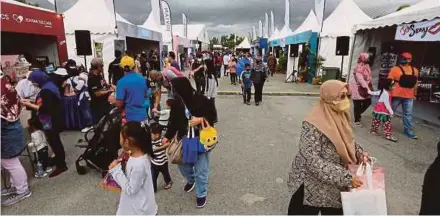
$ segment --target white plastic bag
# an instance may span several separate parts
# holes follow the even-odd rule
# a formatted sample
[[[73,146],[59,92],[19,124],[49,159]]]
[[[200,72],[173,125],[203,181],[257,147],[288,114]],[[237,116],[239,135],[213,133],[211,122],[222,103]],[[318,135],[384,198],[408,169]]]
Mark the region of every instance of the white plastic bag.
[[[365,178],[367,186],[366,189],[362,189],[360,190],[354,189],[349,192],[341,192],[341,198],[343,210],[344,215],[387,215],[386,197],[385,190],[379,189],[373,189],[373,168],[371,163],[367,163],[360,166],[357,171],[356,175],[361,176],[365,175]]]

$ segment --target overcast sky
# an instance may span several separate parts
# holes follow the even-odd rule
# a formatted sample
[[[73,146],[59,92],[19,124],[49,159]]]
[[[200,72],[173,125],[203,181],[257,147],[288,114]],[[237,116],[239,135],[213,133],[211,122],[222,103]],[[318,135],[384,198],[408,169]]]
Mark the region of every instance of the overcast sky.
[[[274,10],[275,20],[275,25],[281,30],[284,24],[284,4],[285,0],[168,0],[172,13],[172,20],[173,24],[181,24],[181,13],[186,13],[189,25],[192,23],[197,24],[201,23],[206,24],[209,36],[214,36],[222,34],[236,33],[246,37],[254,24],[258,30],[258,20],[261,19],[264,25],[264,15],[267,11],[270,18],[270,10]],[[116,11],[122,16],[134,24],[142,24],[147,18],[151,10],[151,5],[150,0],[114,0],[116,5]],[[396,10],[400,5],[407,4],[414,4],[421,0],[354,0],[370,17],[375,17],[390,13]],[[314,0],[290,0],[290,27],[292,31],[301,24],[308,14],[311,8],[314,7]],[[75,4],[79,0],[57,0],[58,10],[63,12]],[[341,0],[327,0],[325,17],[330,14]],[[46,0],[27,0],[39,3],[41,7],[52,8],[51,4]]]

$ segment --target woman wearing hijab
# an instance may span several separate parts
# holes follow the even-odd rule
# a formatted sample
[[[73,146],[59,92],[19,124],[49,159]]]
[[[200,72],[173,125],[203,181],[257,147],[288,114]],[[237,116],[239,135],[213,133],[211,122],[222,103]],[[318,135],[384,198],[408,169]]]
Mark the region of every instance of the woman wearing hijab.
[[[255,92],[255,102],[256,106],[260,106],[259,105],[262,101],[262,96],[263,88],[265,81],[267,77],[267,73],[265,68],[262,62],[261,58],[257,58],[256,63],[253,70],[252,71],[251,78],[254,86]]]
[[[429,167],[425,175],[422,190],[422,194],[421,207],[419,215],[440,215],[440,208],[439,204],[440,196],[440,184],[439,186],[440,178],[440,142],[438,142],[437,147],[438,155],[434,161]]]
[[[349,114],[350,102],[348,98],[348,88],[347,84],[336,80],[329,80],[322,85],[320,91],[320,100],[306,118],[302,125],[302,130],[299,145],[299,150],[292,164],[292,168],[289,174],[288,186],[293,195],[291,199],[288,211],[288,215],[316,215],[321,211],[321,215],[332,214],[342,215],[342,208],[340,192],[361,186],[362,182],[356,177],[351,175],[347,167],[348,164],[356,164],[367,159],[368,155],[354,140],[352,130],[350,126],[350,118]]]
[[[371,104],[371,97],[368,93],[368,90],[373,91],[372,86],[372,75],[370,67],[367,62],[369,57],[369,53],[361,53],[358,59],[358,62],[350,79],[349,83],[351,92],[351,97],[353,101],[354,107],[354,121],[356,125],[361,125],[361,116],[368,108]]]
[[[33,195],[28,186],[27,175],[19,159],[20,154],[24,151],[26,146],[24,136],[23,128],[19,119],[22,108],[20,102],[20,98],[13,86],[7,83],[3,76],[0,81],[1,87],[1,166],[9,172],[10,176],[11,187],[9,188],[2,189],[1,193],[3,206],[9,206]],[[10,196],[5,199],[4,196]]]
[[[172,85],[176,93],[175,102],[171,108],[170,117],[166,133],[162,141],[164,144],[168,144],[169,140],[173,139],[176,135],[178,139],[182,139],[187,134],[188,128],[188,120],[185,111],[185,105],[190,115],[189,126],[194,127],[196,136],[198,136],[200,128],[199,127],[205,119],[212,127],[217,120],[217,112],[214,103],[192,87],[189,80],[185,77],[171,79]],[[187,192],[191,192],[195,187],[195,191],[197,199],[197,207],[202,208],[206,205],[206,201],[208,190],[209,160],[211,148],[198,153],[197,162],[194,164],[179,164],[179,169],[182,175],[187,179],[187,183],[184,189]]]
[[[68,170],[67,169],[65,158],[65,153],[63,145],[60,138],[60,133],[63,126],[62,106],[61,101],[61,95],[57,87],[50,79],[46,73],[39,71],[33,71],[28,78],[33,84],[38,86],[41,90],[37,96],[36,105],[26,100],[22,101],[23,105],[37,111],[37,117],[42,125],[47,138],[48,143],[55,154],[54,163],[55,161],[56,169],[48,177],[54,177]]]

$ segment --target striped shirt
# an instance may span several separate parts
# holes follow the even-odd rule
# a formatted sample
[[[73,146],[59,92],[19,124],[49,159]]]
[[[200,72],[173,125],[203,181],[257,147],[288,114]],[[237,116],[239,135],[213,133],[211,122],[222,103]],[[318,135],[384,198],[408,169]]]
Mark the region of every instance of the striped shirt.
[[[152,158],[151,160],[152,164],[153,164],[157,166],[161,166],[165,164],[167,162],[167,158],[166,151],[165,149],[160,151],[156,151],[154,150],[158,148],[162,145],[161,140],[162,139],[159,139],[155,141],[152,141],[153,149],[155,158]]]

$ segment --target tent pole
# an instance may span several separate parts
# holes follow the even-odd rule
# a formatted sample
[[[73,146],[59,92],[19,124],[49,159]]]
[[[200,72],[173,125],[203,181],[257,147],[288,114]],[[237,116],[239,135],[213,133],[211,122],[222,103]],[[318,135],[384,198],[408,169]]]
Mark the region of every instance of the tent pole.
[[[343,69],[344,61],[344,55],[342,55],[341,66],[340,74],[338,76],[338,80],[342,80]]]
[[[349,59],[349,65],[348,69],[347,82],[350,78],[351,73],[350,73],[352,65],[354,50],[357,37],[357,31],[354,35],[354,37],[350,52]]]

